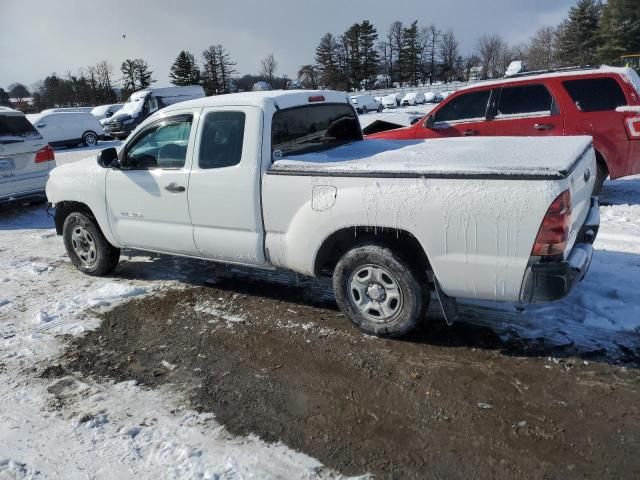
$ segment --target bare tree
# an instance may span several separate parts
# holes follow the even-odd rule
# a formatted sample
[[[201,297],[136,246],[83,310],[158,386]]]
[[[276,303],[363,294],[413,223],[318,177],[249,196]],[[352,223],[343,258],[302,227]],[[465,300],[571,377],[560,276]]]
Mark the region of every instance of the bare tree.
[[[273,80],[278,66],[278,63],[273,53],[268,54],[261,62],[261,73],[269,82],[269,83],[273,84]]]
[[[508,47],[504,41],[497,35],[482,35],[478,41],[477,50],[482,63],[482,78],[496,78],[502,76],[506,67],[504,66],[505,58],[509,57]]]
[[[442,35],[439,43],[442,72],[445,82],[450,82],[459,74],[456,70],[456,63],[459,57],[459,45],[453,30],[449,30]]]
[[[556,45],[557,29],[553,27],[543,27],[537,31],[529,43],[526,53],[526,58],[529,69],[534,70],[545,70],[553,68],[557,66],[557,49]]]
[[[298,79],[302,84],[306,88],[314,89],[318,88],[319,70],[316,65],[309,64],[301,66],[298,72]]]

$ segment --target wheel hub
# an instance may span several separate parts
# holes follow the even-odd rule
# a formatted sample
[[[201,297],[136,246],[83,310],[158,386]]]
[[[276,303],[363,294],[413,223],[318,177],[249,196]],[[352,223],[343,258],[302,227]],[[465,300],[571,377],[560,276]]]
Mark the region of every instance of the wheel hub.
[[[383,301],[386,295],[386,292],[383,286],[377,283],[374,283],[368,286],[367,292],[367,296],[376,302]]]
[[[404,300],[403,292],[395,276],[385,267],[369,264],[357,268],[349,278],[350,301],[367,319],[379,323],[385,323],[393,321],[402,311]]]

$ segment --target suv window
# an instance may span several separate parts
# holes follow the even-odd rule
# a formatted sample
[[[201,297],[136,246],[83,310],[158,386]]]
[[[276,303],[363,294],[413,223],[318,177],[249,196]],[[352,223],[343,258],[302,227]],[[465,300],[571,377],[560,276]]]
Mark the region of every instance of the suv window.
[[[4,144],[8,143],[21,142],[28,139],[42,139],[41,135],[29,121],[27,118],[22,115],[15,115],[0,115],[0,143]]]
[[[501,89],[497,113],[498,116],[512,115],[522,115],[541,114],[550,115],[552,112],[557,114],[557,108],[554,104],[554,99],[544,85],[523,85],[525,86],[510,87]]]
[[[241,112],[210,112],[205,117],[200,144],[199,155],[199,167],[203,169],[207,169],[227,167],[239,164],[241,160],[243,144],[245,124],[245,113]]]
[[[448,122],[475,119],[484,119],[486,115],[486,111],[491,91],[485,89],[484,91],[469,93],[456,98],[444,105],[436,114],[434,120],[436,122]]]
[[[274,114],[272,124],[272,153],[274,159],[289,155],[293,155],[325,150],[363,139],[358,118],[352,106],[345,104],[322,104],[297,107],[278,111]]]
[[[591,112],[615,110],[618,107],[628,105],[625,95],[617,81],[613,78],[609,77],[600,78],[566,81],[562,83],[580,111],[585,112]]]
[[[139,169],[154,168],[176,169],[184,167],[192,121],[192,115],[181,115],[181,116],[165,119],[151,125],[141,132],[127,149],[125,164],[125,168]]]

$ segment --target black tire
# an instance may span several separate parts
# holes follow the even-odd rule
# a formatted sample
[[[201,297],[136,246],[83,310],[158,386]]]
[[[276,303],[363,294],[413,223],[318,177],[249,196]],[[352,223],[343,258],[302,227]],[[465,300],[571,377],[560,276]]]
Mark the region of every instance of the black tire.
[[[86,274],[94,276],[102,276],[108,274],[117,266],[120,255],[120,250],[109,243],[101,231],[94,218],[84,213],[74,212],[67,216],[64,222],[62,231],[65,248],[69,257],[78,270]],[[84,255],[77,253],[82,248],[77,238],[83,234],[87,245],[88,253]]]
[[[368,109],[366,105],[362,107],[362,112],[363,114],[367,114],[368,113]]]
[[[88,147],[97,145],[99,140],[98,136],[95,132],[91,131],[88,131],[83,134],[82,139],[82,143],[83,145]]]
[[[600,162],[598,162],[597,167],[596,180],[594,186],[593,195],[597,196],[601,193],[603,186],[604,182],[608,175],[606,167]]]
[[[405,335],[415,328],[424,317],[430,301],[430,291],[422,277],[401,257],[388,247],[372,244],[365,244],[353,248],[344,254],[336,266],[333,276],[333,287],[337,303],[343,313],[351,319],[352,323],[365,333],[382,337],[399,337]],[[393,312],[389,318],[375,318],[374,311],[378,308],[378,317],[384,316],[381,309],[376,307],[387,301],[387,293],[393,290],[382,288],[383,292],[382,303],[368,295],[372,288],[385,283],[395,284],[400,294],[396,308],[392,303],[387,308]],[[360,286],[369,282],[370,277],[360,277],[368,269],[377,269],[386,271],[387,281],[369,283],[365,297],[359,295],[356,283]],[[362,298],[364,306],[357,306],[358,298]],[[366,305],[373,305],[365,315]],[[389,293],[388,298],[393,297]]]

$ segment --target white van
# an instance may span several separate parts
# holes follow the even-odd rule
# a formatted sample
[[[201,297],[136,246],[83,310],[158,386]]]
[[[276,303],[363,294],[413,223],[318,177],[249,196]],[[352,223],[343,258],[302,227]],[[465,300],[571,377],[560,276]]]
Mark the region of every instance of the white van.
[[[105,135],[118,139],[124,139],[139,125],[152,114],[160,109],[173,104],[189,100],[205,97],[204,87],[197,85],[192,86],[171,87],[163,88],[150,88],[138,91],[132,94],[121,109],[107,120],[102,122]]]
[[[371,111],[376,111],[381,112],[384,108],[381,103],[377,102],[373,96],[369,95],[351,95],[351,101],[355,108],[358,113],[367,113]]]
[[[103,105],[95,107],[89,112],[100,121],[101,120],[109,118],[112,116],[124,106],[124,104],[106,104],[108,105]]]
[[[21,112],[5,107],[0,107],[0,204],[16,202],[38,202],[46,200],[44,192],[49,173],[55,166],[54,151],[46,142],[39,133]]]
[[[104,132],[97,118],[90,113],[86,112],[56,112],[52,113],[43,113],[26,116],[51,146],[75,146],[81,143],[87,146],[93,146],[97,144],[99,139],[104,138]]]

